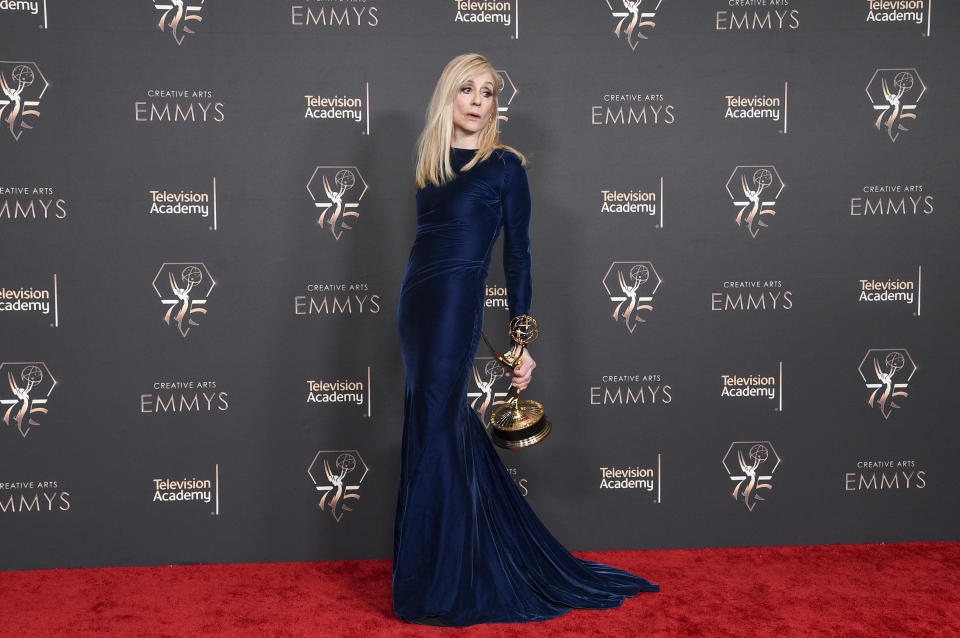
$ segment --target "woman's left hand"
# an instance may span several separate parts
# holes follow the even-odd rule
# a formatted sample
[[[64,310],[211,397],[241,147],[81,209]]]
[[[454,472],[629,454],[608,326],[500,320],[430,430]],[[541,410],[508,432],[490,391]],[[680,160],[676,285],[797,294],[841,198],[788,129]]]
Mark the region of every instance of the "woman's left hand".
[[[531,380],[533,370],[537,364],[531,355],[529,350],[525,348],[521,357],[516,363],[512,375],[508,372],[512,377],[511,385],[517,387],[519,391],[525,389]],[[520,346],[516,346],[511,350],[511,354],[515,354],[519,350]]]

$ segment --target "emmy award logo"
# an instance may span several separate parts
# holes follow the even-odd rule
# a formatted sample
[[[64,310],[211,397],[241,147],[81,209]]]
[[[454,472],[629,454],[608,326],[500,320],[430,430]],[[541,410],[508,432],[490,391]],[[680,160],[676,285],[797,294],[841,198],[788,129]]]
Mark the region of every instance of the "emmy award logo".
[[[611,317],[618,323],[623,322],[630,333],[633,333],[637,325],[647,321],[640,315],[641,311],[653,311],[653,296],[662,282],[651,261],[633,261],[617,262],[612,264],[603,278],[603,284],[612,302],[617,302]]]
[[[745,219],[747,228],[753,237],[756,237],[760,227],[768,227],[762,219],[762,215],[776,215],[775,211],[771,209],[765,209],[761,207],[759,196],[765,188],[771,185],[773,181],[772,175],[769,170],[762,168],[756,170],[752,176],[753,188],[748,184],[745,175],[741,174],[741,184],[744,195],[748,198],[749,204],[742,207],[736,219],[739,227]],[[756,220],[757,227],[753,227]]]
[[[332,493],[329,491],[325,492],[319,504],[321,510],[325,510],[327,506],[335,519],[339,521],[344,510],[353,511],[347,504],[347,500],[359,500],[359,493],[344,494],[343,478],[350,472],[356,469],[356,459],[352,454],[342,453],[336,458],[335,465],[340,474],[335,474],[331,469],[327,459],[323,459],[324,469],[327,479],[335,489],[333,497],[327,503],[327,497]]]
[[[190,13],[201,11],[203,0],[199,0],[202,5],[198,6],[184,4],[184,0],[171,0],[172,4],[154,1],[155,9],[164,11],[157,26],[163,32],[169,29],[174,40],[180,45],[186,34],[194,34],[195,32],[189,28],[188,23],[193,22],[200,23],[203,17]]]
[[[636,264],[629,270],[629,281],[625,280],[622,270],[618,271],[618,280],[622,291],[626,296],[615,308],[612,317],[618,322],[622,317],[631,333],[635,326],[631,326],[631,320],[636,312],[635,322],[646,322],[638,313],[642,310],[652,310],[652,305],[637,305],[637,288],[649,281],[650,273],[648,268],[642,264]]]
[[[0,404],[7,404],[8,408],[4,412],[3,420],[6,425],[14,425],[20,433],[22,437],[26,437],[32,426],[40,425],[32,416],[39,414],[45,414],[49,411],[44,407],[56,381],[48,372],[44,374],[45,364],[41,362],[19,363],[10,363],[4,362],[0,368],[6,368],[8,384],[11,392],[15,399],[0,399]],[[10,368],[15,366],[22,366],[17,374]],[[34,391],[42,397],[30,397],[30,393]]]
[[[914,111],[926,88],[916,69],[877,69],[867,86],[866,91],[875,109],[881,111],[874,124],[878,131],[885,130],[889,139],[895,143],[901,132],[910,130],[904,125],[904,120],[915,120],[917,116]],[[879,79],[879,92],[877,84]]]
[[[361,498],[357,492],[369,469],[356,450],[319,451],[308,469],[308,474],[314,482],[317,490],[323,493],[318,505],[321,511],[329,511],[335,520],[339,523],[345,511],[353,511],[350,505]],[[327,482],[322,485],[314,474],[320,464]],[[349,484],[345,481],[349,476],[357,484]]]
[[[334,181],[339,188],[338,192],[331,188],[326,175],[322,179],[325,193],[330,202],[336,207],[333,214],[327,219],[332,234],[338,241],[343,228],[350,229],[353,228],[345,222],[347,217],[358,217],[359,213],[354,210],[343,213],[343,194],[355,185],[356,179],[352,171],[343,168],[335,174]],[[324,222],[324,217],[329,210],[329,205],[321,214],[316,222],[322,226]],[[338,221],[342,228],[337,228]]]
[[[878,383],[867,383],[867,388],[872,390],[866,403],[872,408],[878,408],[884,419],[888,419],[894,410],[903,407],[895,401],[909,396],[906,390],[908,382],[915,372],[917,368],[906,349],[891,349],[887,350],[870,350],[860,366],[860,373],[866,382],[870,371]]]
[[[491,407],[502,404],[504,400],[496,398],[507,393],[495,392],[495,386],[500,379],[504,378],[505,372],[504,366],[497,360],[483,358],[487,361],[483,367],[483,375],[479,370],[476,360],[473,366],[473,375],[474,383],[479,392],[467,393],[473,397],[470,405],[477,413],[483,423],[489,427],[489,423],[485,419],[486,412]]]
[[[623,34],[632,50],[635,50],[639,43],[633,40],[634,30],[638,38],[647,39],[646,35],[640,30],[644,27],[655,28],[655,21],[648,19],[654,17],[656,11],[659,7],[660,1],[658,0],[653,12],[639,12],[643,0],[621,0],[626,12],[620,12],[614,11],[608,0],[607,3],[614,17],[621,17],[613,33],[619,38]],[[629,17],[630,21],[625,28],[624,25]]]
[[[501,448],[516,449],[533,445],[547,437],[553,425],[545,415],[543,406],[540,402],[529,399],[519,400],[519,389],[513,394],[492,410],[490,421],[491,429],[491,440]],[[497,352],[490,343],[485,333],[481,333],[484,341],[496,360],[505,369],[514,369],[522,358],[526,345],[535,341],[539,335],[538,323],[532,316],[524,314],[513,318],[509,325],[509,333],[513,342],[520,346],[505,354]]]
[[[164,304],[169,306],[162,320],[168,325],[176,325],[181,335],[185,337],[192,326],[199,325],[193,317],[207,314],[205,306],[207,298],[215,283],[203,263],[175,264],[177,263],[163,265],[153,281],[154,288]],[[157,286],[165,272],[172,298],[164,296]],[[190,297],[192,293],[203,298]],[[205,293],[200,287],[202,283]]]
[[[773,486],[770,482],[781,460],[769,441],[734,442],[728,450],[723,460],[723,464],[729,475],[731,480],[737,482],[731,494],[734,500],[742,500],[749,511],[753,510],[757,502],[767,500],[760,494],[760,490],[771,490]],[[736,449],[736,462],[740,473],[734,473],[732,465],[732,456]]]
[[[893,83],[898,92],[894,94],[888,87],[886,78],[882,78],[882,88],[884,96],[889,105],[878,117],[875,123],[876,130],[881,130],[881,122],[887,131],[888,137],[894,142],[901,131],[909,130],[900,121],[907,119],[916,119],[916,113],[906,113],[901,110],[900,100],[906,92],[913,88],[914,84],[913,76],[909,72],[901,71],[895,77]],[[893,133],[895,125],[897,132]]]
[[[755,503],[751,501],[751,494],[755,500],[765,500],[759,493],[759,489],[772,489],[771,483],[758,482],[756,471],[760,464],[769,459],[769,450],[762,444],[755,444],[748,450],[749,463],[744,459],[742,450],[738,450],[737,454],[740,468],[745,473],[745,477],[738,482],[732,493],[733,499],[738,500],[742,497],[747,509],[752,510]]]
[[[39,118],[40,114],[36,108],[30,108],[39,106],[39,101],[48,84],[34,63],[22,63],[0,62],[0,89],[6,99],[0,99],[0,115],[15,140],[19,140],[24,129],[32,129],[34,125],[26,120],[27,116]],[[9,72],[9,81],[7,75],[7,65],[13,65]],[[27,96],[23,94],[26,89],[30,89]],[[13,106],[8,110],[9,105]]]
[[[777,212],[772,208],[785,186],[774,166],[738,166],[727,181],[726,188],[735,206],[740,207],[736,220],[737,225],[746,228],[754,239],[761,228],[765,228],[769,225],[762,218],[767,215],[772,216]],[[734,193],[736,189],[731,186],[738,181],[742,197],[738,198]],[[761,200],[761,195],[765,192],[769,200]]]
[[[368,187],[357,169],[353,167],[317,166],[307,185],[307,189],[314,201],[314,206],[323,210],[316,222],[322,227],[326,225],[335,239],[339,241],[344,229],[354,228],[347,222],[359,217],[358,206]],[[325,198],[314,196],[312,187],[319,175]],[[353,191],[351,197],[345,198],[349,191]]]
[[[193,318],[193,314],[206,314],[207,310],[203,308],[191,308],[192,301],[189,296],[191,290],[202,281],[202,273],[198,267],[190,265],[181,270],[181,279],[187,284],[182,288],[175,280],[172,272],[168,273],[170,286],[173,292],[180,302],[177,306],[171,306],[165,314],[164,320],[169,326],[174,307],[178,309],[175,320],[182,335],[186,337],[186,332],[190,328],[184,329],[184,319],[186,319],[191,327],[199,325]]]

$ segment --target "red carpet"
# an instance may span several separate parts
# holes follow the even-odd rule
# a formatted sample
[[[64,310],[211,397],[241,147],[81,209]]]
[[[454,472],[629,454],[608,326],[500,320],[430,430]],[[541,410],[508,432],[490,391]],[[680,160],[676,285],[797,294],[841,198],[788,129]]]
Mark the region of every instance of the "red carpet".
[[[832,638],[894,636],[903,637],[960,636],[960,543],[906,543],[902,544],[647,551],[577,552],[578,556],[607,563],[636,572],[661,585],[662,592],[629,598],[620,609],[596,611],[575,610],[557,619],[537,623],[474,626],[462,629],[415,626],[400,622],[392,615],[389,560],[22,571],[0,573],[0,635],[5,638],[88,636],[139,637],[251,636],[383,638],[423,636],[618,636],[706,636],[710,637],[827,636]]]

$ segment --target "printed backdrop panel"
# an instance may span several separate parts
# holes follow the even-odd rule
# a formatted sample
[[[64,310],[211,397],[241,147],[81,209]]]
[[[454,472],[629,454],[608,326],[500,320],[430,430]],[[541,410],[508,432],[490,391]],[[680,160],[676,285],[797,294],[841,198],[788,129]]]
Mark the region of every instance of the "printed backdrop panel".
[[[0,236],[5,256],[0,281],[0,528],[5,548],[0,569],[150,564],[388,558],[392,553],[404,382],[396,326],[398,293],[415,230],[414,149],[431,92],[446,61],[468,50],[488,56],[502,83],[499,118],[502,140],[525,153],[532,192],[533,314],[542,326],[529,396],[544,402],[554,432],[533,448],[499,453],[517,485],[555,535],[572,550],[627,549],[960,539],[952,398],[959,381],[953,345],[957,222],[958,6],[929,0],[590,1],[172,0],[102,1],[0,0]],[[509,382],[484,348],[479,350],[465,398],[485,421],[506,396]],[[487,283],[484,331],[501,347],[507,343],[507,295],[498,246]]]

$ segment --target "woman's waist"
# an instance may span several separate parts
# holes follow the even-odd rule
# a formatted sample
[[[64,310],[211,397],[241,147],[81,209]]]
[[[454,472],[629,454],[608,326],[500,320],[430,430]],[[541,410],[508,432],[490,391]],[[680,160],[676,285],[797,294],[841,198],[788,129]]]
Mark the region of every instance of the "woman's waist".
[[[454,237],[448,236],[441,238],[431,235],[417,237],[414,241],[410,253],[408,268],[420,268],[441,262],[453,265],[472,263],[488,264],[490,259],[488,247],[489,242],[482,238],[472,235],[466,235]]]
[[[440,276],[445,278],[460,275],[467,276],[472,279],[480,273],[482,280],[486,279],[489,267],[489,259],[477,259],[460,256],[448,256],[444,257],[432,256],[428,259],[418,259],[415,253],[412,253],[401,287],[401,291],[430,279]]]
[[[428,273],[448,271],[475,270],[488,270],[489,264],[489,259],[463,257],[465,256],[445,256],[431,255],[428,260],[419,258],[412,253],[406,271],[405,280],[417,275]]]

